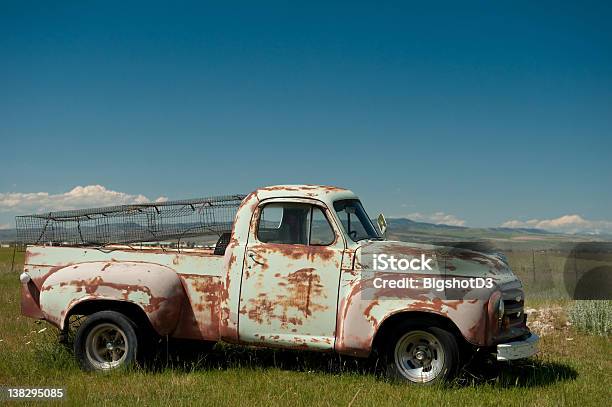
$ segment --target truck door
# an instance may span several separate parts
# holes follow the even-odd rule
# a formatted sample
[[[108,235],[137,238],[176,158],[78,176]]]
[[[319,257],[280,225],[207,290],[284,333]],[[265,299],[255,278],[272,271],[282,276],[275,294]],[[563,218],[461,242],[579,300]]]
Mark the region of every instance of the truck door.
[[[239,336],[241,341],[286,347],[331,349],[334,345],[339,278],[345,242],[327,208],[317,201],[301,199],[289,201],[285,200],[264,201],[255,212],[252,229],[248,240],[242,280],[239,313]]]

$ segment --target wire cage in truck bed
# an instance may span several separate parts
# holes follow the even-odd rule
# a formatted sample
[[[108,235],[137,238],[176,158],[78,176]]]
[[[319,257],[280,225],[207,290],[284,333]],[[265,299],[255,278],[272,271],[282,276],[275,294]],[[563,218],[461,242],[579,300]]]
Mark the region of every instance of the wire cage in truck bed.
[[[127,205],[46,213],[16,217],[17,238],[20,242],[26,244],[91,245],[105,245],[119,243],[156,242],[206,235],[215,235],[220,236],[231,231],[234,218],[238,208],[245,195],[230,195],[207,198]]]

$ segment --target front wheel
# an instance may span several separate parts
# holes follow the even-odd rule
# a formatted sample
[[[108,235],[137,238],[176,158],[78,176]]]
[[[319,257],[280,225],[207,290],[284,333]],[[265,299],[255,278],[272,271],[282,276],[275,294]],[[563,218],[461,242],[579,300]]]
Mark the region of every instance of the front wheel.
[[[458,364],[458,347],[455,337],[444,329],[412,324],[403,324],[391,337],[386,356],[387,372],[390,377],[411,383],[424,384],[431,384],[450,380],[455,374]]]
[[[123,367],[131,366],[135,363],[138,347],[138,340],[134,323],[123,314],[113,311],[102,311],[91,315],[87,319],[78,329],[74,344],[74,350],[76,358],[83,370],[90,371],[107,371]]]

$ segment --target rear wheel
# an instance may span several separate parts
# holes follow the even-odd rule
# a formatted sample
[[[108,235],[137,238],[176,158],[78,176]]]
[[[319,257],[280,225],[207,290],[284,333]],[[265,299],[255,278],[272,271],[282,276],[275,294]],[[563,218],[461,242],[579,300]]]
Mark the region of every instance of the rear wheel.
[[[452,334],[445,330],[437,327],[431,327],[409,323],[404,323],[392,335],[387,348],[386,357],[387,372],[390,377],[411,383],[424,384],[430,384],[447,381],[453,378],[459,363],[458,358],[459,354],[456,340]]]
[[[123,367],[131,366],[135,363],[139,343],[134,323],[123,314],[113,311],[103,311],[90,315],[87,319],[79,328],[76,335],[74,346],[75,355],[82,369],[89,371],[107,371]]]

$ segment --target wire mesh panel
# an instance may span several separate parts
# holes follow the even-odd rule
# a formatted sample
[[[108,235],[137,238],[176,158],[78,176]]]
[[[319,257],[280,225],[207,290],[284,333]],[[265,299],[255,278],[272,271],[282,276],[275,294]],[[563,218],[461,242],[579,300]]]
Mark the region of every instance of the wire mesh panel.
[[[116,206],[111,207],[54,212],[16,217],[17,236],[19,241],[27,244],[104,245],[116,243],[127,243],[161,241],[213,234],[218,236],[231,231],[233,221],[238,208],[245,195],[231,195],[209,198]]]

